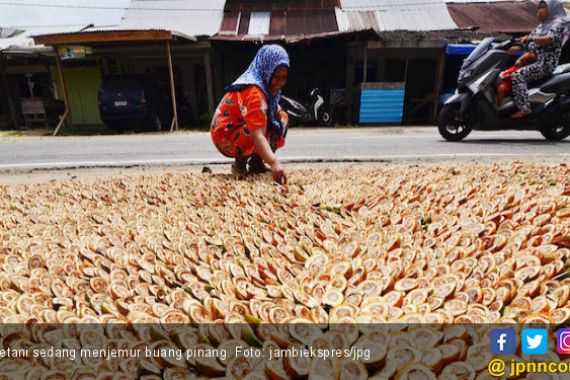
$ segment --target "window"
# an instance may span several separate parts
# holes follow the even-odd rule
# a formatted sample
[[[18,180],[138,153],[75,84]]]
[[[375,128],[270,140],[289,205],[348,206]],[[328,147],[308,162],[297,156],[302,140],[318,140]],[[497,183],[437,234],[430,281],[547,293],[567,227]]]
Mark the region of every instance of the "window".
[[[250,17],[248,33],[250,35],[265,35],[269,34],[270,22],[270,12],[252,12]]]

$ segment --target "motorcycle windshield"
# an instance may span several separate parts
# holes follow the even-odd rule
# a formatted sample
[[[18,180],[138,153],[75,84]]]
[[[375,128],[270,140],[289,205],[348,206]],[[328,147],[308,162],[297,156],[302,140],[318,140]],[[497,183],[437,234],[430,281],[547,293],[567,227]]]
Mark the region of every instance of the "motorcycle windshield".
[[[489,37],[481,41],[477,46],[469,55],[464,61],[461,67],[461,72],[468,68],[471,64],[479,59],[483,55],[488,51],[495,39],[493,37]]]

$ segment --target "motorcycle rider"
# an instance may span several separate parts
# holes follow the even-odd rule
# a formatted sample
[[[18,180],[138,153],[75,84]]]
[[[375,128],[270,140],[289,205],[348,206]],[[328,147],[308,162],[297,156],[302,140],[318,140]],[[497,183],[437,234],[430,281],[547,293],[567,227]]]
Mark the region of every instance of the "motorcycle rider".
[[[545,77],[551,74],[556,68],[558,64],[563,44],[566,40],[570,21],[560,0],[543,0],[539,2],[538,11],[538,18],[540,22],[539,26],[528,35],[522,38],[521,42],[528,45],[528,50],[532,52],[536,58],[535,62],[527,66],[523,67],[511,74],[512,89],[513,99],[518,111],[511,116],[513,118],[523,118],[531,112],[531,107],[528,95],[528,83]],[[518,62],[526,56],[524,55],[518,60],[516,65],[521,67],[524,62]]]

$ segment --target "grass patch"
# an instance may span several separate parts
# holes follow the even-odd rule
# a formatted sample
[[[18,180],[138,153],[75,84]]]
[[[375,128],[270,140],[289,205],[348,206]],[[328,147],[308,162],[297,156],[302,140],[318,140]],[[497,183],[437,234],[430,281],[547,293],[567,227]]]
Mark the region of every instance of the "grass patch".
[[[25,136],[25,134],[21,131],[2,131],[1,133],[0,131],[0,136],[5,137],[18,137]]]

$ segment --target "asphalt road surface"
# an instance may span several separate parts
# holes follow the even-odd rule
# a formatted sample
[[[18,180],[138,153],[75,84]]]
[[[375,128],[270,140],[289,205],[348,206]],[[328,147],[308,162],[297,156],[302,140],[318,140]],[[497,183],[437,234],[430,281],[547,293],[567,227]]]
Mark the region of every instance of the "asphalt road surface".
[[[537,132],[502,131],[498,132],[474,132],[462,143],[451,143],[443,140],[433,127],[402,127],[395,128],[313,129],[292,129],[289,133],[286,146],[277,153],[283,162],[344,161],[365,161],[466,158],[470,159],[499,157],[506,158],[528,157],[570,159],[570,138],[560,142],[548,142]],[[152,134],[81,137],[0,137],[0,171],[89,167],[121,167],[130,166],[223,163],[231,161],[219,153],[212,144],[208,133],[186,132],[171,134]]]

